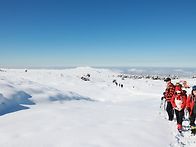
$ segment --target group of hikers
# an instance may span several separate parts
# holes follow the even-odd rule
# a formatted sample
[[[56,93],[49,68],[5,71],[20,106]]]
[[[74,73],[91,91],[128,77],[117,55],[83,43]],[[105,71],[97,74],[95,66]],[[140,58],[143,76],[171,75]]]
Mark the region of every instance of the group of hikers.
[[[185,119],[185,113],[186,111],[189,115],[188,116],[190,123],[191,134],[196,135],[196,128],[195,124],[196,112],[196,85],[192,87],[190,94],[187,94],[187,89],[190,89],[191,87],[188,86],[186,81],[185,81],[181,84],[180,82],[175,84],[175,85],[172,83],[170,78],[167,78],[163,81],[165,81],[167,86],[166,87],[165,91],[163,94],[162,100],[165,99],[167,103],[166,108],[167,113],[168,115],[168,119],[169,121],[173,121],[174,117],[174,113],[175,113],[177,121],[177,128],[180,133],[183,131],[182,123]]]

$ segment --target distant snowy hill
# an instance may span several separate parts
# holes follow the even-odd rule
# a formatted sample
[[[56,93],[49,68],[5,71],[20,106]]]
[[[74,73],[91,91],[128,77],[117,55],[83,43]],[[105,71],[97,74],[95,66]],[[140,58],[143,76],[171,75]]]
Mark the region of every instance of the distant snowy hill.
[[[163,67],[135,67],[129,68],[131,67],[120,67],[118,68],[110,68],[110,69],[121,72],[122,73],[130,74],[143,75],[156,75],[165,76],[165,77],[170,75],[174,75],[179,76],[185,78],[183,77],[188,77],[190,78],[194,76],[196,76],[196,68],[180,68],[174,67],[176,68],[168,67],[169,68]]]
[[[123,79],[118,74],[122,74],[122,70],[105,69],[86,67],[80,67],[68,69],[28,69],[26,73],[24,69],[4,69],[0,74],[0,134],[1,138],[0,142],[0,146],[5,147],[11,147],[15,146],[26,147],[66,147],[125,147],[136,146],[155,147],[178,146],[179,144],[175,138],[176,128],[175,122],[170,123],[165,119],[166,115],[160,108],[160,99],[165,88],[165,84],[162,80],[142,79],[133,79],[129,78]],[[185,78],[191,86],[195,84],[195,79],[189,78]],[[196,145],[189,142],[187,145],[192,147]],[[182,79],[177,79],[172,82],[177,82]],[[136,71],[132,68],[131,72]]]

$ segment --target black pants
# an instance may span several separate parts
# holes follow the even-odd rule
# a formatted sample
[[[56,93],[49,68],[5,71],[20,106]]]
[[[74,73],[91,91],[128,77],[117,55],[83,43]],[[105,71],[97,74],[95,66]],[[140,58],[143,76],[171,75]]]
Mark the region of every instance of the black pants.
[[[195,124],[196,114],[193,112],[190,117],[190,124],[191,126],[195,126]]]
[[[168,114],[169,120],[172,121],[174,117],[174,113],[173,108],[171,102],[167,102],[167,105],[166,110]]]
[[[176,117],[177,121],[177,124],[181,124],[182,126],[182,123],[184,115],[184,109],[180,110],[182,111],[175,110]]]

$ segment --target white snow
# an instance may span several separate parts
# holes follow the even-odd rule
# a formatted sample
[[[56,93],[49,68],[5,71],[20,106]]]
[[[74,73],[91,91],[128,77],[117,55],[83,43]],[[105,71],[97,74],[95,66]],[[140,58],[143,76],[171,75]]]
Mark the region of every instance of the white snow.
[[[170,122],[166,119],[167,115],[159,108],[160,104],[160,99],[165,88],[165,83],[159,80],[141,79],[140,80],[128,79],[123,80],[117,76],[119,73],[106,69],[99,69],[88,67],[80,67],[76,68],[61,70],[31,69],[27,72],[23,69],[5,69],[7,72],[0,72],[0,147],[13,147],[17,146],[24,147],[132,147],[158,147],[180,146],[175,137],[176,131],[176,122]],[[84,81],[80,79],[82,75],[90,74],[90,81]],[[125,86],[122,88],[117,86],[112,82],[114,79]],[[186,79],[193,86],[195,82],[195,79]],[[184,146],[196,146],[193,142],[189,142]],[[179,81],[175,79],[174,83]]]

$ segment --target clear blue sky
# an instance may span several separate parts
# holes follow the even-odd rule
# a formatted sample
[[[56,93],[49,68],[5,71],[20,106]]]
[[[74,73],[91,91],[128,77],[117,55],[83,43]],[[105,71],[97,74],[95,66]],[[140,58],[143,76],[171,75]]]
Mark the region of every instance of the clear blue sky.
[[[0,0],[0,67],[4,66],[20,67],[43,66],[169,66],[196,67],[196,0],[117,0],[49,0]]]

